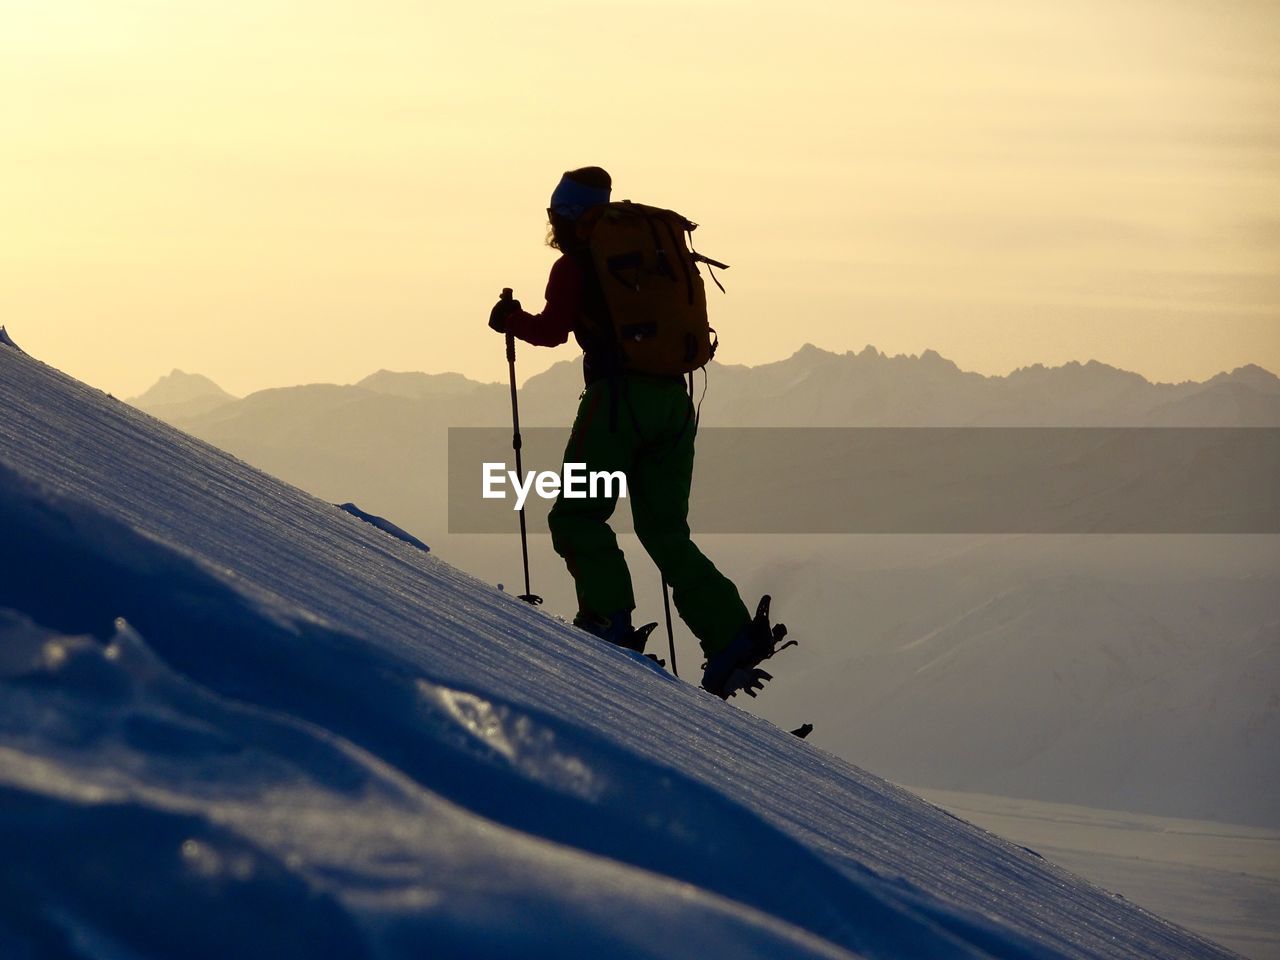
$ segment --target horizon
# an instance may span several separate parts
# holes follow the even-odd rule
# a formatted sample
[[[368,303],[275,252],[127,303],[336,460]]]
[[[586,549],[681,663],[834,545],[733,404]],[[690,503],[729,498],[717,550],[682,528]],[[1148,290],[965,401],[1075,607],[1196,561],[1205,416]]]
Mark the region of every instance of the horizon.
[[[990,374],[966,369],[939,351],[927,347],[920,353],[888,353],[869,343],[860,349],[834,351],[807,342],[786,356],[751,364],[723,364],[718,360],[712,360],[713,365],[740,367],[750,369],[785,362],[811,349],[833,357],[861,356],[868,351],[874,351],[881,360],[921,360],[928,353],[956,366],[961,373],[975,373],[989,379],[1003,379],[1024,370],[1041,369],[1052,370],[1100,365],[1121,373],[1139,375],[1151,385],[1175,385],[1189,383],[1204,383],[1218,376],[1230,376],[1246,369],[1256,369],[1274,378],[1280,379],[1276,372],[1258,363],[1249,362],[1230,369],[1220,370],[1200,380],[1167,381],[1153,380],[1138,371],[1124,369],[1094,358],[1083,360],[1072,359],[1052,365],[1041,362],[1028,363],[1003,373]],[[227,389],[219,379],[202,370],[187,370],[173,366],[168,373],[160,374],[144,389],[128,396],[120,395],[127,400],[139,399],[157,385],[175,374],[204,378],[239,400],[261,391],[322,384],[353,387],[376,374],[440,376],[460,376],[469,381],[484,386],[507,386],[507,381],[476,378],[456,370],[412,370],[381,367],[346,382],[310,380],[293,383],[274,383],[240,393]],[[560,357],[543,369],[520,377],[519,386],[559,365],[576,363],[579,358]]]
[[[778,8],[700,0],[682,5],[678,31],[667,16],[637,17],[626,3],[584,7],[576,0],[438,8],[393,0],[320,6],[269,0],[251,5],[65,2],[9,5],[0,14],[0,48],[16,98],[0,170],[7,228],[0,240],[0,314],[31,353],[118,396],[138,395],[162,368],[200,369],[237,395],[282,382],[348,382],[377,367],[459,372],[478,380],[505,378],[503,346],[484,323],[503,286],[537,311],[553,255],[544,245],[546,201],[562,170],[597,163],[613,173],[614,196],[674,208],[698,222],[697,248],[734,266],[710,304],[724,363],[758,365],[812,343],[835,348],[873,342],[892,355],[934,350],[985,376],[1088,357],[1158,382],[1199,381],[1250,362],[1280,370],[1280,180],[1280,8],[1252,0],[1205,6],[1138,0],[1013,4],[998,0],[849,5],[813,0]],[[661,70],[621,74],[614,39],[661,52]],[[543,371],[569,350],[520,350],[521,378]]]

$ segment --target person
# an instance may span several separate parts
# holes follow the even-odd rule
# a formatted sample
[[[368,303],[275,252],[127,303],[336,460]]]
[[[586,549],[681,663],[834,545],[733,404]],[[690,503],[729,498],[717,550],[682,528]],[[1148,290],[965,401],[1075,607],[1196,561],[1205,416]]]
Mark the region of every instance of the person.
[[[550,269],[542,312],[526,313],[517,299],[501,299],[490,313],[489,327],[534,345],[552,347],[565,343],[572,332],[583,351],[584,388],[564,455],[564,462],[584,463],[587,471],[624,472],[636,535],[671,587],[674,606],[708,657],[701,685],[724,698],[752,681],[736,671],[752,672],[769,627],[750,615],[735,585],[693,544],[687,519],[697,425],[691,398],[681,376],[656,376],[629,371],[608,317],[608,310],[591,258],[586,214],[610,200],[612,181],[601,167],[585,167],[565,172],[550,198],[547,244],[561,254]],[[548,519],[553,546],[574,579],[579,609],[573,623],[607,642],[642,650],[643,640],[631,623],[635,602],[629,571],[609,521],[617,505],[616,489],[612,497],[557,498]]]

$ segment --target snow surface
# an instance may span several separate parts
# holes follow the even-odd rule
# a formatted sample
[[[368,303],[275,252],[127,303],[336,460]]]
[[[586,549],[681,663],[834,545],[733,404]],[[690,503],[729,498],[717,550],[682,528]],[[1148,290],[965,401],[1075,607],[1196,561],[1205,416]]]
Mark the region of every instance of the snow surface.
[[[926,799],[1005,838],[1034,848],[1048,860],[1235,950],[1253,960],[1280,960],[1280,831],[1253,826],[1162,817],[1008,797],[912,788]]]
[[[0,349],[0,860],[0,956],[213,957],[607,956],[611,957],[1212,957],[1226,952],[756,718],[461,573],[430,555],[10,349]]]

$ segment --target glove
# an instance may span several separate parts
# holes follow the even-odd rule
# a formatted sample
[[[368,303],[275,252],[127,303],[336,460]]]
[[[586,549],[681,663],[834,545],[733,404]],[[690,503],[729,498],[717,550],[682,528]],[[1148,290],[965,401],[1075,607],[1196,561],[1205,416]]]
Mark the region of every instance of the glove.
[[[500,299],[491,311],[488,326],[498,333],[504,333],[506,329],[506,323],[508,316],[522,309],[519,301],[514,299]]]

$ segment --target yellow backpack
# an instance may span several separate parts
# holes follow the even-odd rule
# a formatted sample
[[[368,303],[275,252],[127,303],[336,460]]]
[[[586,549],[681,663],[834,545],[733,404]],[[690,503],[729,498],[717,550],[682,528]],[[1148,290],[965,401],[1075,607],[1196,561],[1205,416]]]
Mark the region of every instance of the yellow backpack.
[[[708,322],[706,295],[698,263],[727,270],[727,266],[693,251],[687,239],[697,225],[673,211],[624,201],[605,204],[589,212],[586,227],[591,256],[626,370],[657,375],[685,375],[707,364],[714,354],[718,341]]]

